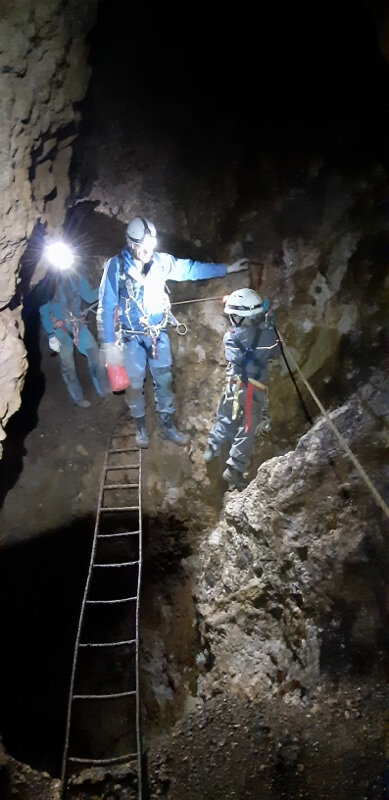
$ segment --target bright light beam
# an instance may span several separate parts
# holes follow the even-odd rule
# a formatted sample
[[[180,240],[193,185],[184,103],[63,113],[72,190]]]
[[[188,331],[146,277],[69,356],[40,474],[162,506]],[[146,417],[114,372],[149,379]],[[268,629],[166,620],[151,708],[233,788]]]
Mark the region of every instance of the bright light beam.
[[[59,241],[45,246],[45,253],[47,258],[53,266],[60,270],[67,270],[74,264],[74,254],[70,247],[63,242]]]

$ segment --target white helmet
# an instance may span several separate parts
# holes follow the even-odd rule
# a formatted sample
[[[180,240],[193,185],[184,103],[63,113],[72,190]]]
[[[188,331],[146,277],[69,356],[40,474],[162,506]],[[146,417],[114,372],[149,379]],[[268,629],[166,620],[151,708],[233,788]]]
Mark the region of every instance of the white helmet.
[[[146,235],[156,238],[156,229],[153,223],[145,218],[140,217],[136,217],[127,224],[126,234],[128,243],[139,244],[143,242]]]
[[[234,291],[226,298],[224,312],[229,315],[249,318],[257,316],[263,312],[263,305],[262,300],[258,293],[251,289],[247,288],[243,288]]]

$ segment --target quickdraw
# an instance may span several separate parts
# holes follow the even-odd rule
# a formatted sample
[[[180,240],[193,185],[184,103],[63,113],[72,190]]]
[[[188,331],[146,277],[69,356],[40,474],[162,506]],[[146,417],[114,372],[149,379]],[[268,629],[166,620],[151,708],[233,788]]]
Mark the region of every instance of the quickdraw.
[[[86,324],[86,320],[85,319],[90,310],[94,309],[98,301],[91,304],[83,311],[79,317],[76,317],[71,311],[67,311],[65,319],[58,320],[53,313],[50,313],[50,317],[54,328],[60,328],[70,336],[70,333],[66,326],[67,324],[71,326],[72,330],[71,336],[72,335],[75,345],[78,346],[79,342],[79,334],[82,326]]]
[[[63,319],[59,320],[51,313],[50,316],[54,330],[55,329],[61,328],[66,335],[72,335],[75,345],[78,346],[79,340],[79,332],[81,327],[79,319],[75,318],[69,311],[64,320]],[[72,332],[70,333],[67,327],[67,324],[70,324],[72,328]]]
[[[81,328],[85,323],[82,317],[77,318],[71,313],[73,312],[68,312],[66,317],[66,321],[71,325],[72,329],[72,334],[75,345],[78,346],[79,342],[79,335]]]

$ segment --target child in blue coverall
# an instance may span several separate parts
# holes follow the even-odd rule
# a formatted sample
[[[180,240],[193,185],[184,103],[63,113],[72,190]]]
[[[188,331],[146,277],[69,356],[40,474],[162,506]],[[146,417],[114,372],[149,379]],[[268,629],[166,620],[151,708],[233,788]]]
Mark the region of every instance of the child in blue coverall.
[[[225,333],[223,340],[227,364],[226,375],[226,385],[218,406],[216,420],[209,434],[204,460],[208,463],[215,457],[220,455],[223,443],[228,443],[230,447],[227,465],[222,477],[233,488],[240,490],[245,486],[243,474],[249,462],[256,432],[260,426],[268,425],[267,410],[267,398],[269,362],[280,355],[280,347],[273,323],[273,312],[266,313],[267,301],[262,302],[261,297],[253,289],[243,288],[233,292],[226,298],[224,312],[228,314],[233,327]]]

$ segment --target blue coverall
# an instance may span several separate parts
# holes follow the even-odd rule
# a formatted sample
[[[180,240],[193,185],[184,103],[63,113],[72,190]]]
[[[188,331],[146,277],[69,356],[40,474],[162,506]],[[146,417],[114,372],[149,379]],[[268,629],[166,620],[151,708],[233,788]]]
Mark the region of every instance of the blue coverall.
[[[169,337],[167,331],[167,318],[166,311],[170,306],[165,284],[167,280],[180,281],[207,279],[226,276],[227,270],[226,264],[206,263],[173,257],[169,254],[155,252],[149,264],[145,265],[144,275],[140,273],[128,249],[124,248],[119,255],[110,259],[105,266],[100,286],[98,316],[100,338],[103,345],[115,342],[115,334],[119,329],[124,346],[123,352],[124,364],[130,383],[125,392],[127,404],[133,418],[145,417],[144,383],[148,364],[153,380],[155,402],[158,413],[173,414],[175,410],[172,386],[172,359]]]
[[[59,354],[61,373],[69,394],[77,405],[84,402],[83,390],[77,376],[74,355],[74,347],[87,358],[90,375],[97,393],[101,396],[105,396],[109,391],[109,387],[105,369],[98,345],[88,327],[81,307],[82,301],[88,304],[96,302],[98,298],[98,287],[93,290],[85,277],[77,275],[62,275],[58,280],[54,297],[39,308],[41,321],[48,338],[56,336],[60,343],[60,349]]]
[[[243,474],[249,462],[256,432],[263,414],[267,415],[267,390],[269,371],[268,365],[270,360],[280,355],[280,350],[276,334],[273,327],[269,327],[262,316],[261,321],[255,318],[244,320],[243,324],[224,333],[223,342],[227,364],[226,375],[227,380],[225,390],[219,401],[216,418],[208,438],[208,444],[216,455],[220,454],[221,445],[226,442],[231,444],[227,464]],[[252,383],[250,387],[250,379],[259,382],[260,386]],[[247,402],[249,393],[251,393],[251,405]]]

